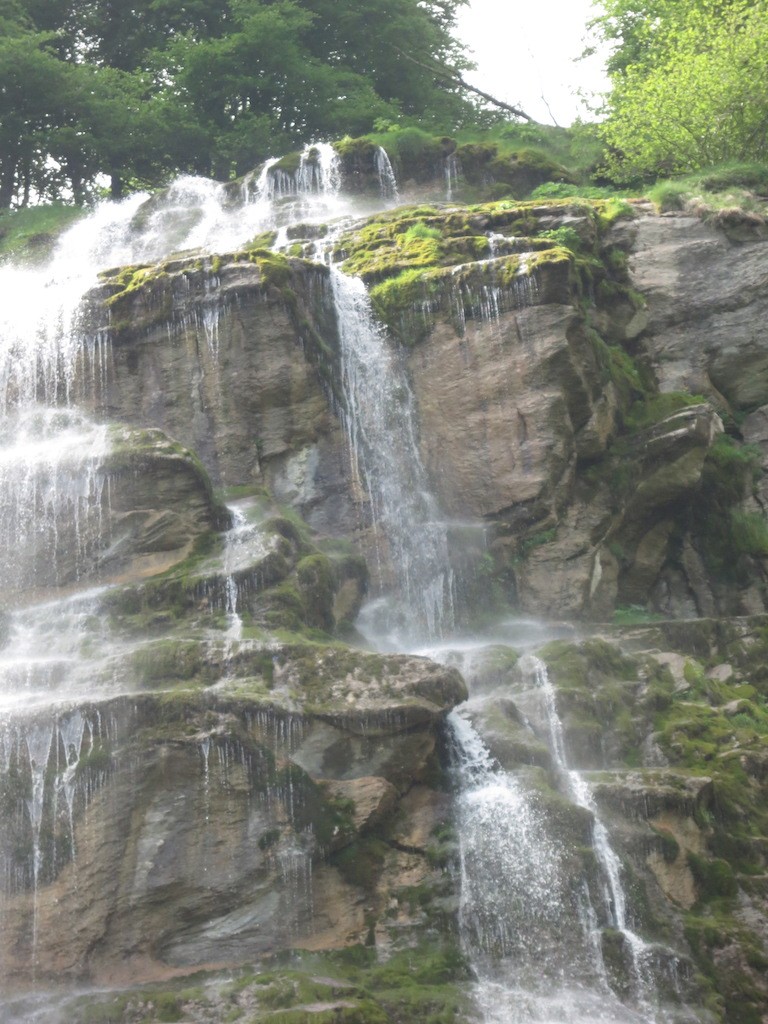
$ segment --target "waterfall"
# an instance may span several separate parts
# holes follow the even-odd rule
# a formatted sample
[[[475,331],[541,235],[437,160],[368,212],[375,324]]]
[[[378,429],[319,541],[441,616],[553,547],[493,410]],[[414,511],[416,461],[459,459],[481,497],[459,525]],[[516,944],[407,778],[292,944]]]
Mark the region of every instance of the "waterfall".
[[[613,927],[621,933],[631,961],[631,969],[637,1002],[647,1012],[654,998],[653,983],[650,971],[651,947],[629,927],[627,912],[627,899],[621,879],[622,872],[620,859],[611,845],[607,829],[600,819],[597,807],[588,782],[578,770],[569,768],[567,761],[563,727],[557,711],[555,690],[550,680],[545,664],[533,655],[527,655],[527,660],[543,698],[550,739],[550,746],[557,770],[565,782],[567,793],[574,803],[593,814],[593,846],[602,874],[604,886],[604,902]]]
[[[461,173],[461,165],[457,156],[453,153],[445,157],[444,166],[445,190],[445,200],[449,202],[453,201],[453,192],[455,187],[458,183]]]
[[[252,522],[248,516],[251,511],[250,504],[247,500],[241,504],[232,504],[227,506],[232,518],[232,526],[224,537],[223,568],[225,576],[226,611],[227,617],[227,641],[241,640],[243,628],[239,575],[259,561],[269,552],[272,542],[263,532],[257,523]]]
[[[381,605],[375,632],[403,645],[407,637],[436,639],[453,627],[453,581],[449,560],[447,532],[429,488],[418,450],[414,407],[405,369],[398,352],[390,346],[373,316],[368,295],[363,282],[332,267],[331,280],[338,321],[345,403],[344,421],[348,439],[353,478],[359,485],[359,501],[368,507],[366,517],[373,531],[380,589],[394,591],[386,605]]]
[[[341,182],[340,158],[332,145],[320,142],[307,145],[296,158],[297,162],[293,171],[282,166],[280,158],[272,158],[265,163],[256,179],[250,179],[244,189],[247,198],[246,217],[260,217],[260,230],[277,228],[306,219],[341,216],[347,211],[348,203],[340,194]]]
[[[35,710],[40,721],[0,729],[0,765],[24,775],[24,847],[0,833],[0,872],[7,893],[34,891],[63,864],[77,863],[75,815],[107,774],[96,743],[105,735],[97,711],[53,710],[54,703],[92,701],[121,683],[110,658],[122,652],[98,606],[104,590],[84,589],[98,554],[108,543],[109,482],[102,467],[109,452],[109,430],[77,409],[78,390],[107,372],[110,357],[108,332],[91,338],[78,305],[103,268],[160,259],[187,248],[225,253],[263,231],[281,230],[305,217],[332,218],[351,209],[340,194],[339,159],[330,145],[307,145],[290,173],[274,158],[234,188],[185,176],[148,202],[143,195],[99,208],[63,236],[48,266],[37,270],[0,269],[7,300],[0,311],[0,591],[10,604],[0,654],[0,709],[12,723],[13,712]],[[552,754],[568,800],[565,807],[547,801],[534,771],[507,772],[494,760],[464,709],[450,715],[459,853],[459,933],[475,975],[474,996],[483,1024],[660,1024],[648,968],[648,946],[630,927],[620,865],[585,778],[567,764],[563,732],[545,667],[531,662],[546,708]],[[402,350],[390,344],[374,317],[364,283],[332,265],[330,279],[338,327],[343,393],[343,424],[362,533],[371,552],[376,594],[367,611],[371,635],[394,650],[445,640],[454,628],[454,585],[446,523],[431,493],[419,450],[415,405]],[[284,764],[303,740],[304,720],[277,716],[270,710],[257,713],[250,725],[274,752],[272,767],[259,776],[258,799],[280,825],[274,853],[283,891],[285,931],[295,940],[314,907],[313,861],[319,841],[296,812],[313,795]],[[237,651],[243,640],[241,577],[269,548],[245,507],[237,505],[217,570],[224,582],[227,650]],[[255,772],[243,747],[198,732],[204,821],[208,823],[218,792],[244,785],[242,767]],[[523,273],[501,292],[492,283],[470,290],[457,274],[453,293],[457,319],[472,315],[493,323],[507,309],[535,299],[535,280]],[[626,1007],[611,992],[601,954],[599,915],[621,932],[632,958],[635,1004]],[[600,907],[571,840],[587,819],[604,894]],[[380,148],[374,159],[383,202],[397,202],[397,185],[386,152]],[[218,309],[214,293],[200,320],[212,361],[219,359]],[[460,170],[455,156],[445,162],[446,197],[450,200]],[[31,851],[24,864],[14,851]],[[19,589],[30,606],[20,608]],[[35,913],[32,946],[38,941]]]
[[[374,164],[379,181],[379,187],[382,198],[392,205],[397,205],[399,198],[399,193],[395,174],[387,152],[383,147],[379,146],[376,150],[374,158]]]
[[[477,979],[472,992],[483,1024],[532,1024],[545,1021],[560,1024],[638,1024],[649,1019],[633,1009],[622,1005],[610,991],[601,958],[593,937],[594,925],[588,894],[568,860],[572,855],[564,841],[555,809],[548,809],[525,778],[505,771],[495,762],[461,708],[448,716],[453,742],[453,764],[457,787],[456,821],[460,856],[460,900],[459,923],[462,945]]]

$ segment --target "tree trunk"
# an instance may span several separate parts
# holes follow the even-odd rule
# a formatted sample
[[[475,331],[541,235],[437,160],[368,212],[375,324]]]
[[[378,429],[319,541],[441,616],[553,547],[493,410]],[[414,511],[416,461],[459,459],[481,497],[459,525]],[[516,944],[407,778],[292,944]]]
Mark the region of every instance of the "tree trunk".
[[[9,208],[14,198],[16,191],[16,183],[17,161],[16,155],[7,154],[2,161],[0,172],[0,209],[5,209]]]

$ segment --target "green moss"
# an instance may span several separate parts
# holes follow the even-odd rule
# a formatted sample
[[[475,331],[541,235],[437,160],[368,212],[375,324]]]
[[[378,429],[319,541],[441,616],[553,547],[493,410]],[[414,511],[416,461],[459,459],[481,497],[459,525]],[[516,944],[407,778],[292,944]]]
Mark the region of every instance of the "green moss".
[[[111,769],[113,761],[112,754],[108,744],[104,740],[95,741],[89,752],[80,757],[77,763],[76,770],[78,775],[93,774],[101,773]]]
[[[616,220],[623,219],[633,219],[638,215],[633,208],[624,198],[615,195],[596,203],[596,207],[600,224],[604,230],[612,225]]]
[[[680,846],[674,835],[667,829],[657,827],[651,824],[651,829],[658,839],[662,855],[665,861],[669,864],[674,863],[678,858],[680,851]]]
[[[252,238],[247,247],[253,250],[271,250],[277,238],[277,231],[269,230],[260,233]]]
[[[498,288],[502,303],[507,302],[512,309],[520,302],[516,289],[521,280],[545,268],[570,268],[573,257],[568,249],[553,247],[522,256],[514,254],[483,263],[473,261],[448,270],[441,268],[427,268],[423,270],[407,270],[372,287],[370,291],[372,306],[377,315],[403,343],[414,344],[426,337],[437,314],[451,318],[457,330],[463,331],[465,322],[478,316],[477,296],[483,294],[483,288]]]
[[[705,399],[699,395],[693,395],[686,392],[666,392],[661,394],[648,395],[633,404],[624,415],[624,425],[628,431],[637,431],[645,429],[663,420],[684,408],[703,403]]]
[[[465,963],[454,947],[433,939],[428,945],[402,950],[383,960],[372,947],[356,946],[324,954],[295,951],[243,970],[206,976],[204,985],[192,988],[168,984],[164,989],[140,987],[108,996],[97,992],[64,1002],[64,1011],[73,1024],[128,1024],[134,1020],[151,1021],[190,1019],[233,1021],[244,1019],[277,1021],[286,1024],[460,1024],[469,1011],[462,991],[469,977]]]
[[[344,848],[333,856],[331,863],[335,866],[345,881],[352,885],[370,892],[376,887],[384,862],[387,851],[385,844],[378,839],[367,837],[360,839]]]
[[[751,576],[751,566],[744,559],[745,554],[762,556],[768,542],[768,532],[763,517],[737,507],[751,491],[762,461],[762,456],[758,449],[749,445],[741,445],[725,434],[719,436],[709,450],[702,471],[702,483],[699,499],[691,506],[690,527],[697,540],[697,546],[709,570],[715,578],[734,583],[746,583]]]
[[[688,864],[696,882],[699,899],[703,902],[724,898],[733,899],[737,895],[738,886],[731,867],[724,859],[708,859],[689,851],[687,855]]]
[[[182,1020],[183,1016],[181,1005],[179,999],[171,993],[160,993],[154,998],[155,1011],[157,1020],[163,1022],[177,1022]]]
[[[332,561],[324,554],[318,553],[306,556],[297,564],[296,571],[306,610],[305,621],[309,626],[332,632],[335,625],[333,610],[333,602],[338,582]]]
[[[537,548],[553,542],[556,538],[557,534],[557,526],[546,530],[541,530],[522,538],[518,544],[518,548],[517,557],[524,560],[531,552]]]
[[[302,155],[300,151],[296,151],[283,156],[273,165],[273,169],[292,176],[297,172],[301,164],[301,157]]]
[[[664,616],[653,612],[644,606],[636,605],[630,605],[628,606],[620,606],[614,609],[612,620],[615,625],[619,625],[628,626],[654,622],[663,620]]]
[[[205,682],[211,682],[212,678],[206,662],[206,654],[205,645],[197,641],[174,640],[166,639],[143,645],[131,655],[132,671],[137,684],[141,687],[146,688],[168,683],[189,682],[203,675]]]
[[[262,281],[267,285],[277,289],[284,295],[292,282],[292,269],[288,257],[265,248],[256,248],[248,251],[249,261],[255,263],[259,270]]]
[[[768,556],[768,521],[762,514],[755,512],[749,512],[739,509],[732,509],[730,516],[730,529],[734,546],[740,554],[762,557]]]

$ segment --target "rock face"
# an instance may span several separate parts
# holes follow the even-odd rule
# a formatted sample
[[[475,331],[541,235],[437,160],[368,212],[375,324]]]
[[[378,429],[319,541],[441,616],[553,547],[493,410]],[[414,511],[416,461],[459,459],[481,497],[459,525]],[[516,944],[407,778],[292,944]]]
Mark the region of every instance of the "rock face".
[[[751,410],[768,402],[768,354],[758,329],[766,314],[766,285],[768,281],[768,258],[764,239],[759,236],[735,241],[723,230],[703,223],[698,217],[681,215],[640,218],[635,226],[630,265],[633,282],[646,300],[647,327],[642,335],[662,391],[686,391],[726,401],[732,410]]]
[[[687,215],[654,217],[642,207],[613,222],[599,204],[562,202],[550,204],[489,204],[469,212],[424,208],[421,214],[388,215],[342,237],[336,253],[370,284],[374,307],[406,349],[423,464],[442,510],[454,519],[478,518],[487,525],[495,573],[521,610],[596,619],[609,617],[617,606],[646,606],[666,614],[749,614],[766,608],[764,441],[758,410],[764,406],[764,348],[749,324],[760,321],[761,284],[767,273],[766,240],[732,241],[722,230]],[[84,377],[93,406],[115,418],[158,427],[191,443],[215,481],[230,486],[265,486],[322,531],[351,536],[365,523],[367,513],[336,412],[344,406],[337,330],[326,268],[256,249],[217,258],[189,258],[113,273],[92,297],[92,324],[111,338],[98,367]],[[732,417],[749,415],[740,429]]]
[[[372,572],[353,546],[371,518],[345,435],[341,343],[326,267],[253,246],[217,257],[194,255],[106,272],[87,300],[88,338],[69,387],[94,421],[73,425],[71,450],[55,465],[41,457],[39,483],[18,489],[0,461],[8,610],[0,621],[0,677],[5,716],[0,731],[0,979],[22,990],[57,981],[130,990],[104,1020],[277,1018],[282,1024],[458,1021],[467,1017],[454,986],[467,978],[457,947],[458,839],[453,833],[445,715],[468,694],[459,671],[414,656],[370,654],[347,645]],[[633,917],[657,976],[676,980],[659,998],[691,1003],[701,1024],[759,1024],[766,1008],[766,677],[768,402],[765,346],[758,335],[768,258],[763,238],[733,238],[695,220],[584,202],[504,203],[472,208],[424,207],[384,215],[339,237],[334,255],[362,277],[407,369],[420,457],[444,517],[482,528],[487,547],[457,581],[459,607],[603,621],[621,607],[666,621],[545,648],[564,748],[557,749],[533,663],[500,645],[462,664],[475,698],[467,712],[484,736],[492,759],[528,784],[562,854],[562,890],[583,918],[585,892],[601,935],[603,972],[620,997],[634,992],[630,950],[603,892],[593,845],[597,818],[607,826],[622,863]],[[347,155],[360,189],[382,187],[373,149]],[[292,950],[296,975],[278,958],[272,976],[228,973]],[[181,992],[174,978],[220,968],[228,977]],[[72,589],[70,601],[19,613],[20,602]],[[582,773],[593,803],[570,800],[568,769]],[[296,228],[290,250],[312,255],[313,230]],[[73,1021],[98,1019],[92,1001],[66,1011]],[[481,173],[478,153],[463,152],[464,174]],[[45,523],[38,544],[27,544],[30,519]],[[525,168],[497,168],[500,181],[526,174]],[[236,505],[226,511],[212,487],[223,487]],[[131,987],[157,984],[150,999]]]
[[[188,444],[200,456],[216,486],[268,486],[275,496],[298,507],[311,524],[328,532],[349,533],[354,522],[344,487],[345,463],[342,432],[329,406],[334,376],[336,329],[324,266],[275,260],[265,250],[222,257],[171,260],[152,268],[129,268],[109,277],[90,297],[91,331],[108,335],[107,350],[93,349],[94,376],[84,375],[82,401],[110,419],[163,430]]]
[[[766,608],[764,457],[748,448],[755,472],[725,500],[717,466],[727,457],[721,417],[764,404],[765,349],[750,324],[761,322],[761,286],[768,272],[768,252],[763,239],[737,243],[693,218],[644,217],[618,223],[598,242],[603,260],[619,267],[629,251],[629,278],[609,277],[593,286],[595,305],[585,310],[574,283],[564,290],[551,287],[556,269],[543,261],[531,275],[531,286],[514,301],[482,299],[483,289],[460,323],[438,314],[426,337],[413,350],[409,363],[422,426],[422,455],[444,508],[458,517],[471,513],[493,524],[495,554],[513,583],[521,607],[539,613],[598,618],[610,615],[617,605],[646,605],[675,614],[752,613]],[[594,245],[595,229],[588,216],[536,210],[541,233],[578,229]],[[761,536],[747,568],[737,535],[742,514],[753,521]],[[766,448],[759,412],[754,411],[735,441]],[[719,540],[701,521],[706,518],[723,523]],[[719,560],[718,545],[729,548],[729,557]],[[691,404],[699,392],[708,402]]]
[[[177,695],[126,697],[29,719],[17,718],[2,732],[4,828],[0,853],[4,867],[2,966],[5,985],[43,978],[86,978],[100,985],[124,978],[161,979],[203,965],[242,963],[282,948],[333,948],[364,941],[371,921],[398,900],[406,860],[408,885],[429,884],[434,872],[428,857],[429,831],[445,819],[444,802],[428,783],[435,770],[435,744],[440,717],[467,692],[457,673],[414,658],[388,658],[320,647],[267,648],[242,642],[217,673],[213,649],[204,660],[208,674],[222,678],[214,687],[190,693],[191,671]],[[184,645],[169,646],[178,669]],[[412,833],[405,853],[393,837]],[[416,798],[419,814],[408,810]]]

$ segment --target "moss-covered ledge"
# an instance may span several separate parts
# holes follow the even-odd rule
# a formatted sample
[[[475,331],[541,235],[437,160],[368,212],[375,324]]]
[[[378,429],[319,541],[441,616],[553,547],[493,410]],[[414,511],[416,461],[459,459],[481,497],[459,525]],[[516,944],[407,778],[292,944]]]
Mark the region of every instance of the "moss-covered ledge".
[[[427,335],[436,314],[448,315],[462,331],[464,321],[505,311],[531,302],[576,304],[584,292],[594,289],[595,283],[611,279],[614,290],[625,288],[626,267],[601,251],[601,241],[613,219],[630,213],[629,209],[606,200],[566,200],[547,203],[506,201],[446,210],[433,206],[406,207],[374,217],[340,237],[333,254],[346,272],[361,277],[370,288],[372,305],[378,317],[401,342],[412,343]]]

